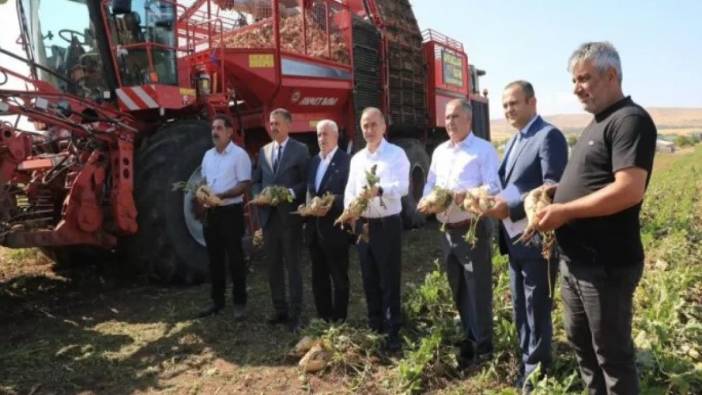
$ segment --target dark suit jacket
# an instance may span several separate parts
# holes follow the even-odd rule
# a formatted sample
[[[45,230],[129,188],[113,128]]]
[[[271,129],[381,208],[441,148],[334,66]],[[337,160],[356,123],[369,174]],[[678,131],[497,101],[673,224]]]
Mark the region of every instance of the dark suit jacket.
[[[567,162],[568,156],[568,150],[565,136],[556,128],[538,116],[528,129],[515,151],[511,152],[519,133],[515,134],[506,145],[505,156],[500,165],[498,172],[503,190],[513,184],[519,192],[519,198],[508,202],[510,220],[517,221],[525,218],[524,199],[528,192],[546,182],[555,183],[559,182]],[[539,247],[514,244],[509,238],[502,224],[500,224],[500,249],[503,254],[509,252],[512,257],[524,259],[539,258],[541,255]],[[508,169],[507,166],[508,156],[516,155]]]
[[[260,206],[258,210],[260,225],[262,229],[266,227],[272,215],[279,215],[284,227],[286,227],[293,222],[300,223],[298,217],[290,214],[300,204],[304,202],[306,189],[307,169],[309,158],[309,150],[306,146],[290,137],[282,153],[281,161],[277,173],[273,169],[273,141],[260,148],[256,166],[252,175],[252,192],[254,196],[258,194],[266,187],[272,185],[284,186],[293,190],[295,195],[295,200],[291,203],[282,203],[276,207]]]
[[[348,179],[350,159],[349,155],[340,148],[338,148],[333,157],[322,179],[318,191],[315,187],[316,173],[321,160],[319,155],[315,155],[310,162],[308,169],[307,196],[308,201],[317,196],[322,196],[327,192],[335,195],[334,203],[325,217],[310,217],[306,224],[307,236],[309,242],[316,241],[320,244],[335,245],[348,243],[349,239],[349,234],[337,226],[333,226],[333,222],[343,212],[343,202],[345,187]]]

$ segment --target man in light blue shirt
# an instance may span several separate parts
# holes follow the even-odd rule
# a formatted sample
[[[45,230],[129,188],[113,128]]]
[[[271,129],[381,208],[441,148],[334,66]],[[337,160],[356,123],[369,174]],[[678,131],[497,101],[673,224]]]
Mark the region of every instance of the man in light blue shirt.
[[[466,191],[475,187],[486,186],[492,195],[500,191],[499,180],[497,173],[498,159],[497,152],[489,142],[474,135],[471,130],[472,116],[472,107],[466,99],[456,99],[449,102],[446,107],[446,129],[450,140],[441,144],[434,150],[427,180],[424,190],[424,196],[428,195],[436,185],[453,191],[456,198],[445,212],[438,214],[437,218],[446,230],[442,240],[443,257],[449,283],[451,287],[455,304],[459,312],[465,336],[465,340],[461,347],[460,359],[463,365],[468,365],[476,360],[481,361],[489,358],[493,350],[492,335],[492,274],[491,251],[492,234],[490,221],[480,220],[476,231],[477,241],[473,247],[463,239],[474,219],[469,213],[459,208]]]

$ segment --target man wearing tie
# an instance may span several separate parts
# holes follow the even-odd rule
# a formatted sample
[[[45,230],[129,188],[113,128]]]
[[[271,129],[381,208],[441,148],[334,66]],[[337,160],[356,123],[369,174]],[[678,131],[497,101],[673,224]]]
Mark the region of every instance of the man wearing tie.
[[[338,147],[339,132],[337,124],[330,120],[322,120],[317,125],[317,139],[320,151],[310,162],[307,189],[307,200],[330,193],[334,195],[334,203],[330,208],[320,211],[305,224],[312,264],[312,288],[318,317],[328,322],[346,320],[349,295],[348,267],[349,263],[349,234],[332,223],[343,212],[343,196],[349,173],[349,155]]]
[[[524,229],[526,222],[524,199],[527,193],[545,183],[558,183],[564,170],[567,160],[567,143],[562,133],[552,125],[546,122],[537,114],[534,88],[529,82],[519,80],[506,85],[503,96],[503,107],[506,120],[518,131],[506,145],[505,157],[500,165],[498,173],[503,191],[498,198],[496,207],[486,214],[502,221],[500,225],[499,243],[501,253],[509,255],[509,273],[515,320],[521,352],[520,372],[516,386],[527,393],[531,388],[528,376],[541,364],[541,374],[545,373],[551,363],[552,323],[551,319],[552,301],[548,286],[554,282],[556,269],[556,258],[548,262],[542,257],[540,246],[523,244],[515,241]]]
[[[301,220],[299,216],[291,214],[299,204],[303,203],[305,197],[307,168],[309,157],[309,151],[306,145],[288,137],[292,117],[287,110],[280,108],[271,112],[269,119],[269,134],[273,141],[267,144],[259,151],[257,163],[252,179],[253,185],[252,190],[254,195],[260,193],[265,187],[274,185],[287,187],[294,198],[293,203],[283,202],[275,207],[264,205],[258,207],[259,219],[263,232],[270,289],[275,313],[267,320],[271,324],[288,324],[291,331],[299,331],[301,324],[300,317],[302,309],[302,299],[303,287],[300,265]],[[287,270],[290,306],[288,306],[286,295],[285,276]]]

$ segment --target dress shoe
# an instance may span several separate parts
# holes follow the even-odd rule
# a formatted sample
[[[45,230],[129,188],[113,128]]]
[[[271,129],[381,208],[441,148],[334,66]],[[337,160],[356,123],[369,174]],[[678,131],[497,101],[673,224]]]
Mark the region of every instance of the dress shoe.
[[[216,315],[223,309],[223,306],[213,305],[208,308],[204,310],[203,310],[197,314],[196,318],[204,318],[209,316]]]
[[[396,334],[390,334],[392,335],[388,335],[384,344],[384,349],[389,352],[394,353],[400,351],[402,347],[402,342],[400,336]]]
[[[299,333],[302,328],[302,322],[300,318],[298,317],[294,317],[289,320],[288,324],[288,328],[291,333],[295,333],[295,334]]]
[[[245,320],[246,316],[246,306],[244,305],[234,305],[233,308],[233,317],[235,321],[241,321]]]
[[[276,313],[271,316],[267,319],[267,323],[271,325],[284,324],[288,322],[289,318],[287,314],[285,313]]]

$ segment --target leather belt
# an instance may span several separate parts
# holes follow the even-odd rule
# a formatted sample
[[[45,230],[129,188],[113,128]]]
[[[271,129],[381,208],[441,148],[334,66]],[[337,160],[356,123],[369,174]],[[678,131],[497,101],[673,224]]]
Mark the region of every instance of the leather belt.
[[[458,222],[450,223],[444,223],[443,225],[446,229],[451,230],[462,229],[467,228],[472,224],[473,224],[475,220],[473,219],[466,219],[466,220]]]

